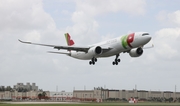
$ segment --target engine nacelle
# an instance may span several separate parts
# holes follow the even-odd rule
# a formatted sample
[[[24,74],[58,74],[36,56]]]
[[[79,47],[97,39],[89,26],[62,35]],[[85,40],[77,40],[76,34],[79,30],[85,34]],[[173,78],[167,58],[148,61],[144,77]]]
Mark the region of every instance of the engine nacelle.
[[[88,53],[92,55],[92,56],[99,55],[101,54],[103,50],[102,49],[100,46],[95,46],[97,47],[93,47],[88,50]]]
[[[143,53],[143,49],[142,48],[139,48],[135,49],[131,49],[129,53],[130,56],[133,57],[138,57],[142,55]]]

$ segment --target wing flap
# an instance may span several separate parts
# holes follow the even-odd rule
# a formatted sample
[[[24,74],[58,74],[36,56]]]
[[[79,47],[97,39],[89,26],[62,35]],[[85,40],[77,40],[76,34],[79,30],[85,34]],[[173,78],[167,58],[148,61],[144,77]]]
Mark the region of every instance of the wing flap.
[[[62,49],[69,50],[79,51],[86,52],[87,53],[89,49],[89,47],[81,47],[67,46],[54,46],[54,49],[58,49],[58,50]]]

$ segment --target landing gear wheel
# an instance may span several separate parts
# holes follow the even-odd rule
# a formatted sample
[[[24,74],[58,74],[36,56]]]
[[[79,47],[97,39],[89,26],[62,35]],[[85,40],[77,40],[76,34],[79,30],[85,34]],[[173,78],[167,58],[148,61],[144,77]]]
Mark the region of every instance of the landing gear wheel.
[[[92,64],[94,65],[95,63],[93,60]]]
[[[115,62],[113,60],[112,64],[115,65]]]
[[[118,62],[116,60],[115,64],[118,65]]]
[[[97,62],[97,58],[94,58],[94,61]]]
[[[116,60],[119,62],[122,60],[118,59]]]
[[[92,61],[89,61],[90,66],[92,63]]]

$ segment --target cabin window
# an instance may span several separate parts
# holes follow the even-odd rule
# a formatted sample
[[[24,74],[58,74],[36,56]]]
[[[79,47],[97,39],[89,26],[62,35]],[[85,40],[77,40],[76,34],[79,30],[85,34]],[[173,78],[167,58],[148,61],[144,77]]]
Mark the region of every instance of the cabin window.
[[[143,33],[142,36],[150,35],[149,34],[149,33]]]

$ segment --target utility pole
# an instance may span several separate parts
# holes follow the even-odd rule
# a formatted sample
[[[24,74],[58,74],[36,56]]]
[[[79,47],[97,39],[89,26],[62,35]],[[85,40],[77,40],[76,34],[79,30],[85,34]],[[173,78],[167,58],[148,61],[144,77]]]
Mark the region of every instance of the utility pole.
[[[175,87],[174,99],[176,99],[176,84]]]

